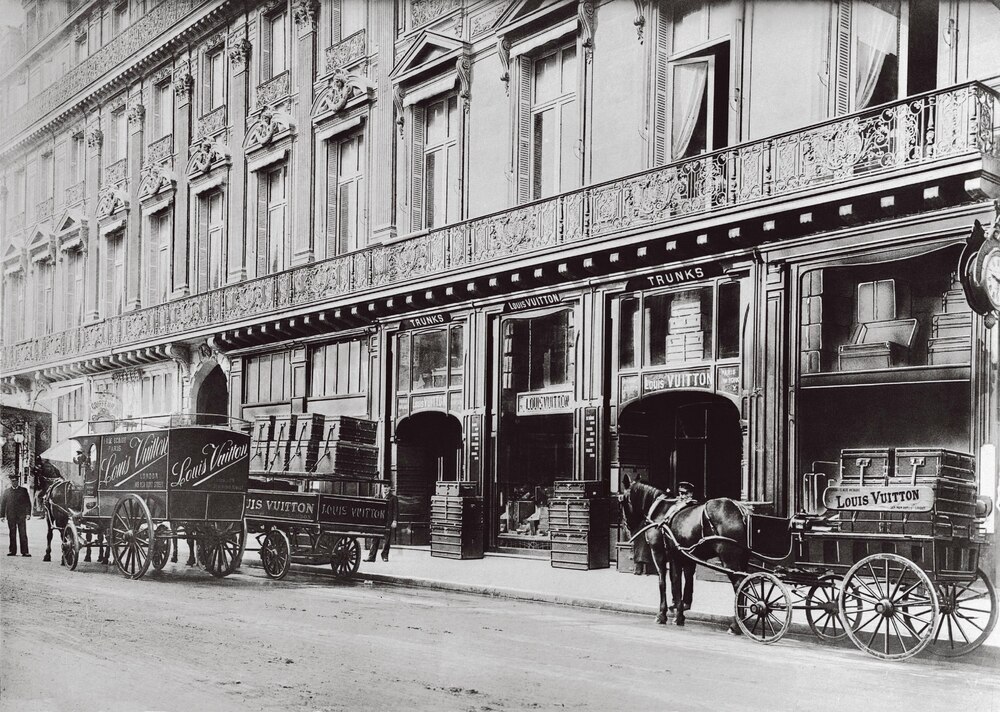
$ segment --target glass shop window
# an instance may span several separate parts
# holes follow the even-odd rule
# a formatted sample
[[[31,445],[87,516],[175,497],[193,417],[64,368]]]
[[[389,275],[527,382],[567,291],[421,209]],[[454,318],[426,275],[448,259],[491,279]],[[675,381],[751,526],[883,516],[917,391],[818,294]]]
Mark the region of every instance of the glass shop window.
[[[397,339],[397,389],[402,392],[428,390],[441,390],[462,385],[464,378],[464,337],[461,324],[449,327],[419,332],[400,334]]]
[[[740,286],[738,282],[719,284],[718,295],[717,338],[718,346],[717,358],[721,359],[738,357],[740,352],[740,323],[741,319],[740,300]]]
[[[646,326],[644,344],[644,364],[652,366],[672,365],[700,361],[711,358],[712,324],[712,288],[702,288],[688,291],[648,296],[644,301],[644,320]]]
[[[553,314],[526,319],[508,319],[503,326],[503,388],[516,391],[531,391],[571,383],[573,370],[572,349],[574,336],[570,310],[564,310]]]

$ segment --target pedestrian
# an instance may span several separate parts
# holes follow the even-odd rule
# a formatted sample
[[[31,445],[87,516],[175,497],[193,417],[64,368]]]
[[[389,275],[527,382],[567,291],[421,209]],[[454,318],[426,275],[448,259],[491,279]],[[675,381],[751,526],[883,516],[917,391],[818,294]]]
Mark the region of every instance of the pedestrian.
[[[374,562],[378,549],[383,538],[384,540],[384,545],[381,556],[383,561],[388,561],[388,558],[393,530],[397,528],[398,510],[398,500],[391,485],[382,486],[382,496],[386,501],[385,529],[382,537],[374,537],[366,562]]]
[[[681,610],[690,610],[693,599],[693,591],[696,563],[687,556],[672,546],[669,561],[672,603],[670,610],[675,611],[678,605],[682,606]],[[698,503],[694,496],[694,486],[689,482],[679,482],[678,487],[678,496],[675,503],[667,513],[667,522],[681,510]]]
[[[8,556],[15,556],[17,552],[16,540],[19,539],[22,557],[29,557],[26,525],[26,521],[31,515],[31,501],[27,489],[21,485],[17,475],[10,475],[10,488],[5,490],[0,498],[0,519],[7,519],[9,534],[9,551]]]

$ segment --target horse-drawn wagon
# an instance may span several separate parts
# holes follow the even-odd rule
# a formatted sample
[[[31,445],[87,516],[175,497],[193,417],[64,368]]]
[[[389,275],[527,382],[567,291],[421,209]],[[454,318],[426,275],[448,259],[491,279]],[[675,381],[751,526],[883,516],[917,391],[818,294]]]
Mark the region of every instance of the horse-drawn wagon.
[[[235,571],[241,561],[244,529],[242,520],[249,468],[249,435],[241,430],[239,422],[224,419],[226,427],[200,424],[204,421],[220,422],[220,416],[187,415],[91,423],[90,432],[73,437],[80,443],[84,483],[82,488],[65,479],[52,485],[46,495],[47,517],[61,533],[63,562],[73,571],[79,566],[81,546],[108,546],[116,567],[127,577],[138,580],[151,568],[158,571],[165,566],[179,538],[195,542],[200,564],[215,577],[223,577]]]
[[[862,651],[883,659],[906,659],[924,650],[951,657],[973,651],[987,639],[997,622],[997,602],[993,584],[979,566],[982,524],[993,504],[977,494],[974,460],[971,456],[939,449],[843,450],[838,472],[826,480],[821,474],[809,473],[810,490],[823,500],[807,503],[806,511],[789,518],[765,516],[737,508],[731,500],[715,500],[679,512],[655,489],[641,483],[627,483],[621,502],[631,530],[642,533],[667,556],[683,556],[729,575],[735,590],[734,626],[750,638],[767,644],[779,641],[789,629],[795,609],[803,612],[812,631],[823,640],[849,639]],[[661,621],[665,619],[666,601],[661,594]]]

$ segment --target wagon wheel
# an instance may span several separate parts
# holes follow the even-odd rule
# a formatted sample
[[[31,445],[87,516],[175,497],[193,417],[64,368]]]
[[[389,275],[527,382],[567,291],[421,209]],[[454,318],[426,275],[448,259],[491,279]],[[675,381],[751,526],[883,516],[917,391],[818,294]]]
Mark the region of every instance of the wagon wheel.
[[[738,625],[744,634],[761,643],[770,644],[780,640],[790,627],[792,614],[791,595],[784,583],[772,574],[765,572],[756,572],[744,578],[737,587],[735,603],[735,617]]]
[[[152,557],[152,566],[155,571],[160,572],[165,566],[169,560],[173,543],[172,536],[172,532],[168,524],[162,523],[155,527]]]
[[[217,578],[221,578],[233,573],[239,565],[241,559],[243,546],[243,522],[222,523],[216,522],[209,523],[205,529],[200,530],[197,542],[199,553],[199,559],[204,569]]]
[[[835,574],[828,574],[821,577],[818,582],[811,586],[806,596],[805,607],[807,620],[811,630],[821,641],[830,642],[841,640],[847,635],[845,627],[840,618],[840,609],[839,600],[842,588],[842,578]],[[860,611],[856,600],[852,599],[848,613],[852,622],[856,622]]]
[[[146,573],[151,562],[154,533],[150,512],[144,500],[134,494],[130,494],[117,502],[112,514],[110,532],[110,544],[115,564],[124,575],[132,579],[139,579]]]
[[[356,574],[359,569],[361,557],[361,547],[356,537],[340,537],[333,547],[333,557],[331,561],[331,565],[334,575],[338,578],[346,579]]]
[[[846,576],[840,602],[841,619],[852,642],[860,649],[875,657],[890,660],[902,660],[917,654],[930,643],[938,621],[939,607],[935,587],[925,572],[911,561],[892,553],[880,553],[863,558],[852,567]]]
[[[61,534],[62,563],[71,571],[76,570],[79,562],[80,546],[80,542],[79,533],[73,520],[69,519]]]
[[[952,583],[938,584],[938,594],[941,616],[933,639],[927,648],[934,654],[951,657],[963,655],[976,649],[987,639],[995,626],[998,618],[996,593],[993,585],[982,570],[977,570],[976,578],[968,583]]]
[[[291,562],[291,547],[289,539],[286,533],[279,529],[273,529],[265,535],[260,552],[260,559],[266,574],[273,579],[280,580],[286,576],[290,568]]]
[[[334,551],[340,537],[329,532],[323,532],[316,538],[313,550],[313,554],[322,559],[323,563],[332,563],[334,560]]]

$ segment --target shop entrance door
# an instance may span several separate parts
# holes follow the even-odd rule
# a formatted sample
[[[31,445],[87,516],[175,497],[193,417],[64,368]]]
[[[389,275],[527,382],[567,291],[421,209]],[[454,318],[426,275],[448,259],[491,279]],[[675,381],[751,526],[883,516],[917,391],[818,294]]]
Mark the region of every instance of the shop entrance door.
[[[198,389],[196,399],[196,409],[199,424],[226,424],[229,404],[229,395],[227,379],[221,368],[217,364],[209,372],[202,381]]]
[[[650,395],[626,405],[619,417],[619,465],[621,471],[659,488],[676,492],[677,482],[688,481],[695,485],[696,497],[702,500],[719,497],[741,498],[741,462],[742,440],[737,406],[726,398],[707,393],[691,392],[671,392]]]
[[[402,419],[396,427],[395,461],[396,491],[399,503],[399,526],[396,534],[398,543],[422,545],[429,544],[430,526],[430,500],[437,481],[454,481],[460,479],[461,463],[462,427],[458,419],[446,413],[437,411],[424,411]]]

